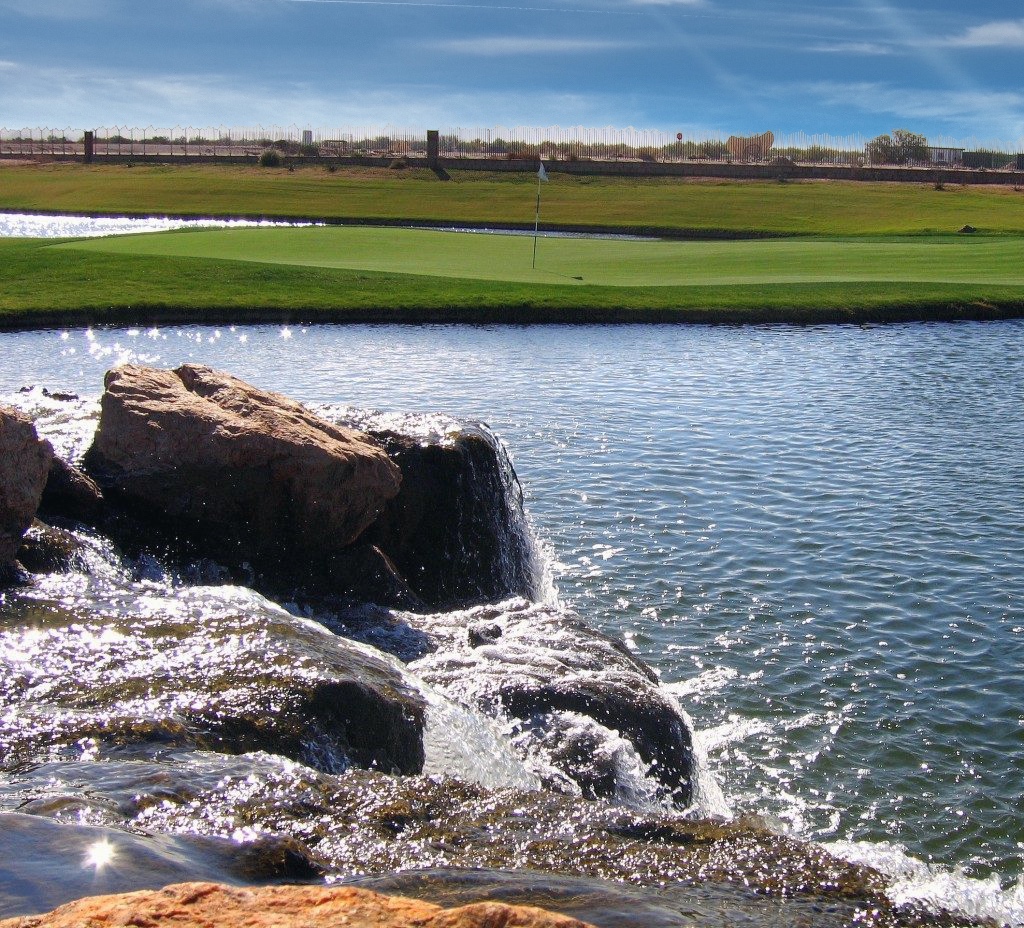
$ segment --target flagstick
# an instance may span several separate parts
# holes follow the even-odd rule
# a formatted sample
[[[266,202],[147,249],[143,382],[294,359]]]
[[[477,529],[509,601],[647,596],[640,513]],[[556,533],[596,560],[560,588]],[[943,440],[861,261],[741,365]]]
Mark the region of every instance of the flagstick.
[[[533,246],[533,259],[532,268],[535,269],[536,265],[537,243],[539,224],[539,220],[541,197],[541,177],[538,171],[538,185],[536,202],[535,221],[535,226]]]

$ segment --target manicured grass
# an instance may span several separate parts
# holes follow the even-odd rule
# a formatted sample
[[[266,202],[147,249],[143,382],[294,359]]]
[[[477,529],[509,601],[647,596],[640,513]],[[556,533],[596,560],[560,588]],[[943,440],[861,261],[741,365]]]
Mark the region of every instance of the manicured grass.
[[[322,168],[276,169],[241,166],[90,166],[75,164],[16,166],[0,164],[0,209],[137,214],[268,216],[390,221],[403,220],[532,225],[536,179],[533,174],[453,172],[451,181],[440,181],[428,170],[348,169],[330,173]],[[947,187],[939,192],[930,184],[834,182],[714,181],[673,178],[583,177],[554,173],[543,189],[542,221],[551,225],[830,236],[953,233],[968,223],[985,233],[1024,233],[1024,192],[1002,187]]]
[[[534,269],[532,236],[458,233],[407,229],[352,227],[312,227],[189,231],[92,239],[54,247],[63,249],[116,254],[230,260],[265,264],[507,282],[521,284],[552,284],[577,289],[589,284],[605,287],[720,287],[726,285],[867,282],[962,283],[1024,287],[1024,240],[1007,237],[980,238],[968,236],[887,241],[800,239],[710,242],[644,241],[552,237],[539,239]]]
[[[541,239],[534,271],[530,237],[454,234],[392,228],[323,228],[196,231],[59,243],[43,240],[0,240],[0,326],[162,321],[331,320],[589,321],[600,320],[767,321],[814,322],[933,318],[993,318],[1024,315],[1024,194],[1008,188],[934,188],[928,184],[713,182],[678,179],[588,178],[554,174],[543,190],[543,223],[581,228],[660,229],[691,235],[770,236],[754,240],[677,242]],[[445,183],[426,170],[275,170],[234,166],[0,166],[0,208],[94,213],[304,217],[331,220],[532,225],[536,180],[533,174],[456,173]],[[966,223],[980,230],[975,236],[955,234]]]
[[[839,282],[722,282],[718,284],[618,286],[594,285],[587,282],[538,283],[461,278],[255,261],[110,252],[98,248],[96,240],[58,245],[45,239],[0,240],[0,326],[13,327],[124,323],[287,321],[534,321],[853,322],[956,318],[1000,318],[1024,314],[1024,284],[977,283]],[[185,241],[196,233],[182,233],[165,237]]]

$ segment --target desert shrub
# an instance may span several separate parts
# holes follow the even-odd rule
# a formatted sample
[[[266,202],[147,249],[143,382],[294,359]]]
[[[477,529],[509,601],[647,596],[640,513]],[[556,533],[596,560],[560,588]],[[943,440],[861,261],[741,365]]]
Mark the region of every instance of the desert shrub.
[[[263,151],[259,157],[259,164],[263,167],[280,167],[282,163],[282,158],[280,153],[273,148],[268,148]]]

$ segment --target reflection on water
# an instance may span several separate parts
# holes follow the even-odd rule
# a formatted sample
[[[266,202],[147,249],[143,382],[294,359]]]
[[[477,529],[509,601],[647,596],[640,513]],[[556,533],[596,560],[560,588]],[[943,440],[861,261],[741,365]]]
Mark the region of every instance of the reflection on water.
[[[235,228],[273,226],[298,226],[311,224],[237,219],[186,219],[166,217],[95,217],[75,215],[49,215],[0,212],[0,238],[34,238],[93,237],[165,231],[190,228]]]

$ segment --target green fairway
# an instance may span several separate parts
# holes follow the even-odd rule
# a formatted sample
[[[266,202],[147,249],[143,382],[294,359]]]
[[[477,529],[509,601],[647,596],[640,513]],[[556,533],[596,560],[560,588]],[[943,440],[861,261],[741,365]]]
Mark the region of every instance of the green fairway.
[[[273,216],[339,220],[421,221],[533,225],[536,185],[534,173],[451,171],[451,179],[443,182],[426,169],[344,168],[332,173],[320,168],[266,169],[253,166],[113,165],[54,164],[13,166],[0,163],[0,209],[87,212],[120,215]],[[740,181],[668,177],[643,178],[579,176],[553,172],[543,191],[542,221],[553,226],[600,227],[820,236],[952,234],[968,223],[984,233],[1024,233],[1024,191],[998,186],[948,186],[939,191],[930,183]]]
[[[533,241],[531,236],[463,233],[387,228],[315,227],[207,230],[113,237],[66,243],[53,248],[114,254],[208,259],[315,268],[331,268],[451,278],[570,286],[660,287],[853,282],[960,283],[1024,286],[1024,239],[955,237],[880,241],[800,239],[712,242],[647,241],[548,237],[538,241],[536,269],[532,267]]]

